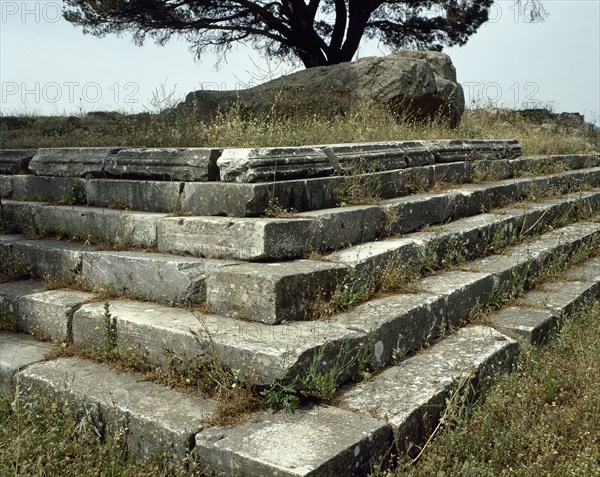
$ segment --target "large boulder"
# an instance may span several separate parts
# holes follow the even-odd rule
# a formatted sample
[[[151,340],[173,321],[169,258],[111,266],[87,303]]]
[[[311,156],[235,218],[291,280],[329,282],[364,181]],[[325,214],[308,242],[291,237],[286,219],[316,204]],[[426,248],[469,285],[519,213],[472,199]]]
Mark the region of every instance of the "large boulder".
[[[225,113],[234,105],[244,113],[259,115],[274,114],[288,116],[306,113],[323,113],[327,115],[342,113],[356,103],[373,102],[386,106],[399,115],[428,120],[440,115],[454,126],[458,125],[464,109],[464,95],[461,85],[456,82],[456,71],[449,57],[440,52],[399,51],[385,57],[367,57],[357,61],[330,66],[305,69],[248,89],[233,91],[198,91],[189,93],[184,102],[171,111],[177,113],[192,113],[204,121],[211,121],[219,112]]]

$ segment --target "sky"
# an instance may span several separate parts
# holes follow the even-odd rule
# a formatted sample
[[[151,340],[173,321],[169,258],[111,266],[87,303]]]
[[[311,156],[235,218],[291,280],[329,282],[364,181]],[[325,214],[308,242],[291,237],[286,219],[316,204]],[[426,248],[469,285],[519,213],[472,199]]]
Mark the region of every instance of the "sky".
[[[80,114],[102,110],[126,112],[155,111],[161,107],[182,99],[190,92],[201,89],[237,89],[254,85],[292,71],[294,66],[262,58],[258,52],[242,45],[234,48],[222,62],[215,54],[207,54],[198,62],[183,41],[172,40],[162,48],[149,41],[142,47],[135,46],[130,36],[98,38],[83,34],[81,30],[61,18],[61,0],[0,0],[0,114]],[[600,0],[542,0],[548,14],[544,22],[528,23],[511,0],[496,2],[490,13],[490,19],[464,46],[444,49],[452,59],[465,92],[467,106],[495,106],[519,109],[531,107],[549,107],[557,112],[580,112],[590,122],[600,125]],[[358,57],[386,55],[390,52],[380,48],[376,41],[361,45]]]

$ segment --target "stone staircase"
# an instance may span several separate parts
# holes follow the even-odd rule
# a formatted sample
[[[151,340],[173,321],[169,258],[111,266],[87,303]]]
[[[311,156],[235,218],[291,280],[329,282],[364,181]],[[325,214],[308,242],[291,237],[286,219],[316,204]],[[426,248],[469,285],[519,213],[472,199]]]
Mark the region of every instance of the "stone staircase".
[[[384,143],[253,149],[210,149],[80,148],[0,151],[0,188],[2,210],[0,316],[0,392],[26,399],[41,393],[80,410],[104,437],[118,435],[129,454],[147,460],[160,451],[182,460],[189,453],[211,475],[365,475],[399,453],[414,451],[453,397],[486,381],[496,372],[509,369],[522,348],[546,341],[564,317],[600,295],[600,155],[523,157],[516,141],[412,141]],[[215,417],[223,403],[214,397],[172,389],[93,359],[108,350],[137,363],[159,368],[172,366],[174,359],[187,363],[212,362],[232,374],[234,385],[250,385],[282,405],[307,398],[293,413],[263,408],[237,423],[222,424]]]

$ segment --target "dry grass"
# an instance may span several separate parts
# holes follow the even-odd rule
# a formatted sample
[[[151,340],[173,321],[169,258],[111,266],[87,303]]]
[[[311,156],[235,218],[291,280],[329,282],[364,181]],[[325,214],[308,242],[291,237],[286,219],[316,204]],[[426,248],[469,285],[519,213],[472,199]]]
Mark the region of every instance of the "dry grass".
[[[143,115],[136,119],[99,119],[96,115],[72,119],[54,117],[22,118],[30,126],[26,131],[10,130],[4,124],[0,129],[0,143],[3,148],[17,148],[87,146],[206,147],[261,147],[397,140],[438,139],[519,139],[526,154],[555,154],[587,152],[598,149],[598,135],[591,137],[566,130],[545,130],[512,112],[495,116],[484,110],[466,110],[458,128],[452,129],[441,120],[426,124],[403,119],[376,106],[360,104],[350,109],[346,114],[331,118],[313,114],[299,114],[294,118],[284,117],[248,118],[235,109],[207,124],[200,122],[191,116],[179,116]]]

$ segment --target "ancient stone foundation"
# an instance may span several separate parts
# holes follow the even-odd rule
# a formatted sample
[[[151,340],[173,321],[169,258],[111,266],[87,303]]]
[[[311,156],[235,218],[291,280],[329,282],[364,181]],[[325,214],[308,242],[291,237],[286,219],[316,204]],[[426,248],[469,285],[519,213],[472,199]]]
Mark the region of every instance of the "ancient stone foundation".
[[[290,148],[221,149],[189,148],[76,148],[0,151],[1,234],[0,239],[0,393],[27,399],[42,393],[62,403],[84,403],[108,432],[124,432],[128,453],[142,460],[166,451],[177,461],[190,453],[211,474],[293,476],[361,475],[420,444],[445,410],[446,400],[461,383],[483,384],[494,374],[508,369],[521,350],[544,342],[574,310],[600,295],[600,158],[599,154],[523,157],[517,141],[403,141],[367,144],[321,145]],[[342,388],[333,400],[303,403],[292,413],[275,408],[254,413],[245,421],[225,426],[214,418],[220,405],[214,398],[175,391],[89,359],[68,356],[45,360],[44,355],[62,342],[84,350],[116,350],[159,368],[174,359],[215,359],[239,380],[273,392],[285,384],[313,398],[324,391],[314,384],[324,377]],[[550,271],[560,278],[540,288]],[[521,296],[519,305],[505,306],[509,297]],[[486,316],[476,325],[469,323],[475,313]],[[98,289],[113,293],[107,300],[98,298]],[[487,313],[488,304],[500,311]]]

